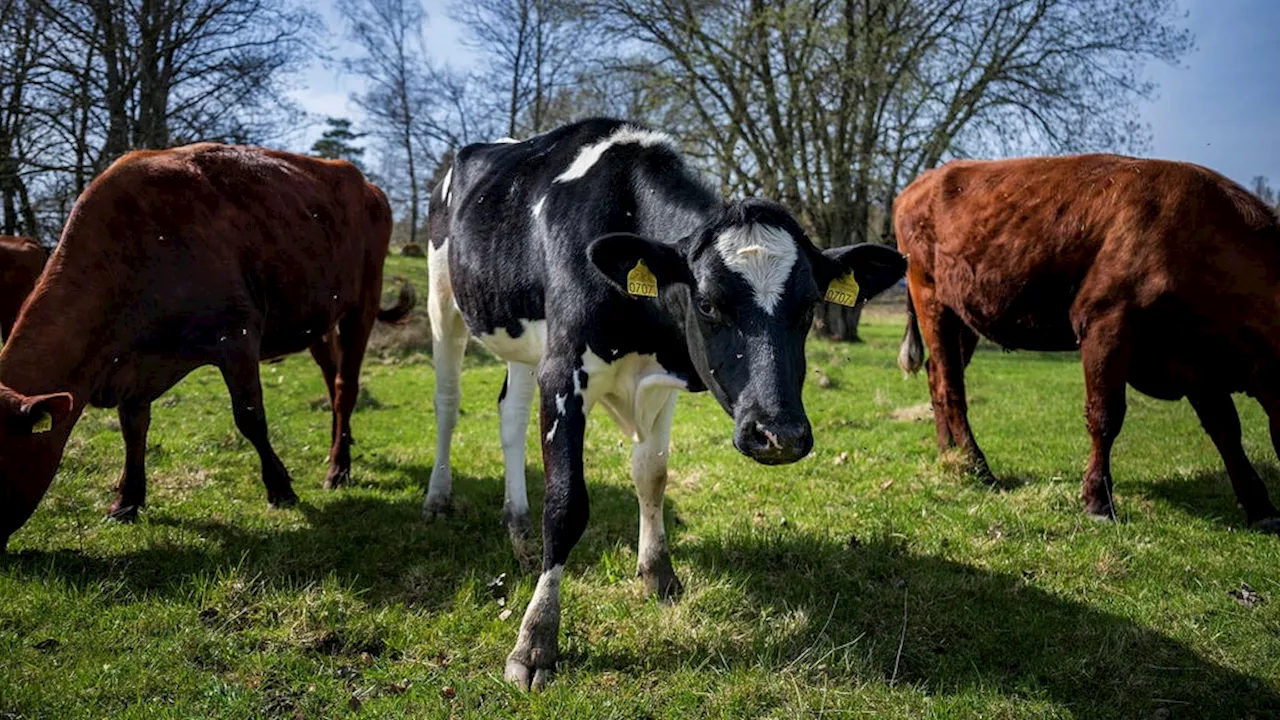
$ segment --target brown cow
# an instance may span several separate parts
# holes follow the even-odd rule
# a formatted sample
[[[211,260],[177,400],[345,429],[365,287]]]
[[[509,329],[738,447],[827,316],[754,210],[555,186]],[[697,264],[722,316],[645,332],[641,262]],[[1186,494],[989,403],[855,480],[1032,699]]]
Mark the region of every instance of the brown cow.
[[[993,479],[967,421],[964,372],[980,335],[1008,349],[1080,350],[1085,375],[1087,424],[1093,445],[1081,492],[1088,512],[1100,518],[1114,519],[1109,452],[1124,420],[1126,383],[1145,394],[1168,401],[1187,397],[1222,456],[1237,497],[1251,525],[1280,532],[1280,519],[1263,483],[1242,450],[1240,423],[1230,394],[1243,391],[1257,398],[1268,413],[1273,441],[1280,452],[1280,224],[1273,212],[1247,191],[1218,174],[1196,165],[1104,155],[993,161],[957,161],[922,175],[897,198],[894,220],[900,250],[909,255],[908,308],[911,315],[899,362],[905,371],[917,372],[922,360],[921,333],[929,349],[928,376],[940,449],[958,444],[975,472]]]
[[[38,242],[30,238],[0,235],[0,339],[8,339],[23,303],[34,287],[44,267],[48,253]]]
[[[269,502],[276,507],[297,502],[289,475],[269,443],[258,361],[309,349],[324,373],[334,410],[327,487],[334,487],[350,477],[350,417],[355,405],[362,357],[375,319],[392,322],[405,318],[412,302],[406,295],[395,308],[379,311],[382,275],[393,220],[385,196],[350,164],[261,149],[204,143],[169,150],[132,152],[117,161],[90,185],[72,209],[60,242],[0,356],[0,544],[26,521],[52,481],[69,435],[86,404],[117,408],[126,445],[126,462],[110,515],[131,520],[145,501],[144,458],[151,403],[198,366],[217,365],[230,392],[236,425],[259,453]]]

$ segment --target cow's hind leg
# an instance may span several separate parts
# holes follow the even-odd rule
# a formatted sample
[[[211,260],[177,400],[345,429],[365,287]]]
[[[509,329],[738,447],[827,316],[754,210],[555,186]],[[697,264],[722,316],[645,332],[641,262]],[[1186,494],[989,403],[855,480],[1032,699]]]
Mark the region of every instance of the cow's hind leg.
[[[145,458],[151,410],[150,402],[129,403],[123,402],[118,406],[117,411],[125,444],[125,463],[116,492],[116,497],[108,511],[107,518],[122,522],[132,522],[137,520],[139,509],[145,506],[147,485]]]
[[[500,434],[504,461],[505,497],[503,520],[511,539],[516,557],[523,562],[533,557],[529,536],[530,532],[529,507],[525,475],[526,439],[532,403],[537,381],[535,366],[513,362],[508,364],[507,377],[499,400]]]
[[[334,467],[335,450],[338,443],[338,417],[335,387],[340,355],[336,334],[331,332],[309,347],[309,351],[322,372],[326,385],[331,411],[331,447],[329,456],[330,464],[330,475]],[[328,487],[328,478],[326,478],[326,487]]]
[[[1096,317],[1087,327],[1087,334],[1081,339],[1081,356],[1086,388],[1085,414],[1087,427],[1091,437],[1091,454],[1082,484],[1081,496],[1087,513],[1099,520],[1114,520],[1113,487],[1110,465],[1110,457],[1112,446],[1122,427],[1126,411],[1126,387],[1129,363],[1128,340],[1124,333],[1122,313],[1118,312]]]
[[[645,440],[634,445],[632,456],[632,476],[639,504],[639,529],[637,575],[643,580],[646,590],[664,600],[674,600],[684,591],[674,571],[667,546],[663,516],[663,501],[667,478],[667,466],[670,431],[678,393],[672,391],[655,421],[653,429]]]
[[[968,420],[964,372],[977,344],[977,335],[952,311],[930,299],[923,303],[916,304],[921,330],[929,349],[927,369],[939,446],[941,451],[957,445],[964,454],[966,469],[984,482],[994,483],[995,479],[974,437]]]
[[[437,434],[436,455],[422,512],[426,519],[434,519],[449,509],[452,487],[451,462],[450,456],[452,437],[458,419],[461,397],[460,375],[469,332],[455,303],[448,271],[447,242],[429,252],[429,276],[430,282],[428,308],[432,334],[433,356],[436,383],[434,405]]]
[[[334,435],[330,455],[330,466],[323,486],[328,489],[335,489],[349,482],[351,461],[350,447],[355,444],[351,428],[351,419],[357,403],[360,386],[359,377],[368,340],[378,311],[376,295],[365,306],[363,312],[346,314],[338,323],[338,369],[333,391]]]
[[[1241,443],[1241,428],[1238,414],[1230,395],[1226,393],[1190,395],[1189,399],[1207,433],[1213,441],[1222,458],[1236,496],[1246,515],[1247,521],[1255,527],[1272,532],[1280,532],[1280,519],[1269,497],[1265,485],[1248,459]],[[1280,429],[1277,423],[1280,418],[1273,415],[1270,420],[1274,439]]]
[[[260,456],[263,482],[266,488],[269,504],[274,507],[286,507],[296,504],[298,498],[292,488],[291,479],[281,460],[270,445],[258,366],[258,353],[250,349],[230,352],[219,366],[231,396],[234,418],[237,428],[254,447]]]

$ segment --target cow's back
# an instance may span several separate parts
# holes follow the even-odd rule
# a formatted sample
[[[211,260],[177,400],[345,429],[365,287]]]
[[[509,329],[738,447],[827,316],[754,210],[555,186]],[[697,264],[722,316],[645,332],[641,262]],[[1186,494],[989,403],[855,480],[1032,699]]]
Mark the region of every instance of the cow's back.
[[[381,267],[389,241],[391,217],[384,197],[349,163],[325,161],[255,148],[202,144],[164,151],[136,152],[122,158],[90,186],[73,210],[59,247],[49,262],[60,280],[47,293],[93,295],[107,305],[82,321],[96,326],[112,320],[102,314],[133,318],[115,335],[168,346],[180,341],[199,354],[231,333],[244,333],[243,321],[257,313],[263,318],[262,351],[264,357],[299,351],[315,340],[343,312],[359,304],[372,268]]]
[[[1250,289],[1280,266],[1275,244],[1266,240],[1274,221],[1247,202],[1249,194],[1220,176],[1197,166],[1108,155],[1087,155],[1061,158],[1032,158],[1003,161],[956,161],[925,174],[904,191],[894,212],[899,242],[915,271],[927,277],[941,300],[983,335],[1009,348],[1074,349],[1088,316],[1101,304],[1121,302],[1158,313],[1179,304],[1178,299],[1210,290]],[[1217,318],[1216,305],[1202,303],[1199,312]],[[1235,283],[1242,272],[1255,278]]]
[[[532,322],[545,322],[548,307],[556,308],[555,324],[583,333],[587,343],[615,355],[639,349],[635,327],[661,327],[664,340],[671,329],[652,306],[620,297],[589,264],[586,246],[601,235],[614,232],[638,233],[655,240],[673,242],[692,230],[715,199],[700,183],[689,183],[690,174],[667,136],[616,120],[594,119],[570,125],[519,143],[498,143],[469,146],[458,153],[447,190],[432,197],[432,215],[448,215],[448,224],[433,225],[433,242],[438,248],[447,236],[451,289],[471,331],[482,339],[494,335],[520,338]],[[594,322],[604,316],[610,323]]]
[[[0,235],[0,339],[7,338],[25,300],[34,287],[43,269],[47,256],[46,251],[34,239]]]

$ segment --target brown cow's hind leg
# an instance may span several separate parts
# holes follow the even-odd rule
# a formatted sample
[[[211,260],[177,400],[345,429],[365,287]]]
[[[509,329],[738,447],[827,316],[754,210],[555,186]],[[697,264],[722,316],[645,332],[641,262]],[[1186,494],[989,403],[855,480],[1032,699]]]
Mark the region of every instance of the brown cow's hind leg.
[[[267,491],[269,505],[275,507],[285,507],[295,505],[298,499],[291,486],[292,482],[281,460],[270,445],[259,374],[257,352],[240,351],[229,354],[222,363],[220,369],[231,396],[234,418],[238,429],[255,448],[261,459],[263,481]]]
[[[1120,316],[1116,314],[1095,319],[1081,345],[1081,353],[1086,389],[1085,417],[1092,444],[1090,459],[1083,479],[1081,495],[1087,513],[1099,520],[1114,520],[1113,487],[1110,466],[1110,457],[1112,446],[1121,429],[1126,411],[1126,388],[1128,368],[1127,340],[1121,336]]]
[[[108,510],[107,518],[121,522],[135,522],[138,516],[139,509],[145,505],[147,480],[145,470],[145,458],[148,432],[150,421],[150,402],[132,404],[121,403],[117,410],[126,449],[125,465],[116,490],[116,498]]]
[[[957,445],[965,456],[966,470],[988,484],[995,483],[995,478],[972,433],[967,416],[964,370],[976,347],[977,335],[947,308],[931,304],[930,308],[916,308],[923,314],[928,311],[929,319],[921,324],[929,349],[928,369],[930,388],[940,451]]]
[[[351,428],[351,419],[359,395],[359,376],[369,336],[376,317],[377,307],[376,301],[368,306],[369,310],[362,315],[348,314],[339,323],[339,341],[341,345],[338,373],[335,381],[333,397],[334,421],[333,445],[330,452],[330,465],[324,485],[328,489],[334,489],[350,481],[350,448],[354,443]]]
[[[1189,399],[1203,426],[1220,453],[1238,501],[1244,510],[1249,523],[1260,529],[1272,532],[1280,532],[1280,520],[1277,516],[1277,510],[1269,498],[1266,487],[1247,457],[1241,443],[1241,429],[1238,414],[1229,394],[1190,395]],[[1273,439],[1277,437],[1277,417],[1272,414],[1271,425]]]
[[[331,411],[331,448],[329,457],[331,473],[334,459],[334,452],[338,439],[338,415],[335,385],[341,353],[338,344],[338,339],[335,332],[331,331],[309,348],[310,353],[322,372],[326,385]]]

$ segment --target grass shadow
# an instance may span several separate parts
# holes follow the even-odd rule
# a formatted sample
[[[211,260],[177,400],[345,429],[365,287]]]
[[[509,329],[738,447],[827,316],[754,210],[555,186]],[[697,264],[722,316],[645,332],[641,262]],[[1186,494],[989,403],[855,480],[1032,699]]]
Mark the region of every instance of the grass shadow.
[[[859,680],[913,686],[932,696],[995,689],[1002,695],[1059,704],[1080,717],[1150,717],[1163,707],[1178,717],[1270,717],[1280,705],[1280,696],[1259,679],[1216,664],[1183,643],[1133,621],[1039,589],[1020,576],[994,572],[949,559],[913,553],[892,537],[859,543],[795,531],[781,530],[762,534],[744,531],[679,546],[676,563],[694,563],[709,575],[746,588],[752,603],[737,612],[761,617],[808,617],[807,630],[791,635],[771,629],[744,640],[702,635],[695,640],[672,639],[671,652],[595,654],[588,661],[594,669],[622,669],[665,662],[676,668],[710,664],[744,669],[763,664],[780,672],[827,675],[834,681]]]
[[[233,571],[275,588],[300,588],[333,577],[375,606],[404,602],[413,606],[435,607],[447,604],[468,578],[491,578],[503,572],[518,576],[521,571],[501,522],[504,479],[454,474],[453,510],[444,520],[423,521],[420,494],[404,499],[389,499],[352,489],[337,490],[333,498],[319,504],[304,503],[282,512],[298,513],[306,520],[293,527],[244,525],[234,517],[195,519],[166,512],[163,507],[145,510],[140,522],[198,534],[202,543],[160,543],[111,555],[96,555],[82,551],[22,549],[0,557],[0,565],[15,578],[31,581],[55,578],[79,588],[91,589],[109,577],[121,590],[121,601],[150,594],[176,598],[189,597],[196,577],[216,577]],[[627,489],[611,486],[591,487],[592,529],[575,551],[575,557],[591,563],[614,548],[617,536],[635,536],[637,520],[634,495]],[[413,465],[400,468],[402,482],[425,487],[431,468]],[[529,476],[535,529],[539,526],[541,471]]]
[[[1182,476],[1126,481],[1126,484],[1148,497],[1167,503],[1190,516],[1199,518],[1224,527],[1245,527],[1245,516],[1237,501],[1228,474],[1222,469],[1214,470],[1204,469],[1187,476]],[[1273,503],[1280,500],[1280,467],[1272,462],[1255,462],[1254,466],[1268,488]]]

